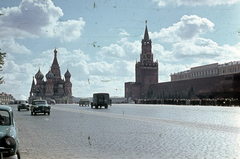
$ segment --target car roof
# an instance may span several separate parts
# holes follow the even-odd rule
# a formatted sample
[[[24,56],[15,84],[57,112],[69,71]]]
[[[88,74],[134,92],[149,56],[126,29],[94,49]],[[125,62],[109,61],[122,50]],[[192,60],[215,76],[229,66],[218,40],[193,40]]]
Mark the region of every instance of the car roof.
[[[45,100],[34,100],[35,102],[38,101],[47,101]]]
[[[4,105],[0,105],[0,110],[3,110],[12,111],[12,108],[10,106]]]
[[[109,96],[109,93],[93,93],[95,94],[99,94],[103,95],[108,94]]]

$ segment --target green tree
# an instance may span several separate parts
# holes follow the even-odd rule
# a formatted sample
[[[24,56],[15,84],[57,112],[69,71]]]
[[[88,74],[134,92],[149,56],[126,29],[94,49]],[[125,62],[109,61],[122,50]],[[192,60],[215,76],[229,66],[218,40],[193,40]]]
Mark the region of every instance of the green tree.
[[[4,53],[0,52],[0,71],[2,71],[2,67],[4,64],[4,57],[6,57],[6,53]],[[3,77],[0,77],[0,84],[2,84],[4,82]],[[1,49],[0,48],[0,50],[1,50]]]

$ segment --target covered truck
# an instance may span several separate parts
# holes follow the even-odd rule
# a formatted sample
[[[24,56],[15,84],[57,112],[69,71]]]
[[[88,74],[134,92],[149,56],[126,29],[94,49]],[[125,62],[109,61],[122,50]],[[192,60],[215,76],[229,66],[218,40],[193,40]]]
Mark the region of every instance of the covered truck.
[[[93,96],[93,102],[91,102],[91,108],[95,107],[97,109],[102,107],[103,106],[104,106],[106,110],[108,107],[108,105],[111,105],[111,102],[110,97],[108,93],[94,93]]]
[[[90,104],[90,100],[87,98],[81,98],[79,101],[79,106],[89,106]]]

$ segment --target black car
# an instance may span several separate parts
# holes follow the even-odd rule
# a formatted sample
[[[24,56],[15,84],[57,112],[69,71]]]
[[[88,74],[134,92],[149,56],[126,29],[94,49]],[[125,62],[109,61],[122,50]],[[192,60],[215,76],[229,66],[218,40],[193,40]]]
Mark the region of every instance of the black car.
[[[31,115],[34,115],[32,114],[36,115],[38,113],[44,113],[45,116],[46,112],[49,116],[50,114],[51,108],[50,104],[49,106],[46,100],[34,100],[31,107]]]
[[[19,101],[17,105],[18,112],[19,111],[22,109],[27,109],[25,110],[29,111],[30,107],[27,101]]]

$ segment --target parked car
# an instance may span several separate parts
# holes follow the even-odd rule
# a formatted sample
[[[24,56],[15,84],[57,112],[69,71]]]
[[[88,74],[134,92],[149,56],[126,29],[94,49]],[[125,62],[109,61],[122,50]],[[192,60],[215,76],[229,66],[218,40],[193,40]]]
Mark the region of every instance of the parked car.
[[[90,102],[91,101],[87,98],[81,98],[79,101],[79,106],[89,106]]]
[[[25,110],[29,111],[30,107],[27,101],[19,101],[17,105],[18,112],[19,111],[22,109],[27,109]]]
[[[46,100],[34,100],[31,107],[31,115],[34,115],[32,114],[36,115],[38,113],[44,113],[45,116],[46,112],[49,116],[50,114],[51,108],[50,104],[49,106]]]
[[[19,146],[19,142],[18,138],[16,125],[13,116],[13,112],[11,107],[3,105],[0,105],[0,158],[20,159],[20,154],[18,150]]]
[[[93,96],[93,102],[91,102],[91,108],[95,107],[95,109],[98,109],[100,105],[100,109],[103,105],[104,106],[106,110],[107,109],[109,104],[111,107],[111,101],[108,93],[94,93]]]

